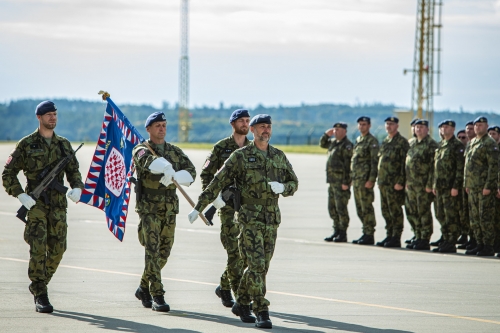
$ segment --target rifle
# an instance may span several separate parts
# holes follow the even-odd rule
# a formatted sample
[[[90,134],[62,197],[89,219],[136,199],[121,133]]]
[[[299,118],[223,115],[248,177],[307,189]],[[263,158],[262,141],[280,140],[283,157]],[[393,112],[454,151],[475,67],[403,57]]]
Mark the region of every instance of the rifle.
[[[56,166],[49,172],[46,170],[41,174],[43,178],[40,183],[29,195],[36,201],[42,196],[44,198],[45,204],[49,204],[49,199],[46,192],[45,193],[46,189],[53,189],[59,192],[64,194],[67,192],[68,188],[58,182],[56,178],[59,174],[66,166],[71,160],[79,149],[83,146],[84,143],[81,144],[75,151],[58,162]],[[27,223],[26,219],[26,215],[28,210],[23,204],[18,211],[16,217],[25,223]]]
[[[226,204],[229,204],[231,199],[233,201],[233,205],[232,205],[235,211],[238,212],[240,208],[241,204],[241,193],[239,189],[238,189],[234,186],[230,186],[229,188],[222,192],[222,198]],[[205,212],[204,215],[209,222],[213,225],[212,220],[214,215],[217,210],[212,204]]]
[[[138,202],[141,200],[142,196],[142,187],[140,182],[137,178],[133,177],[130,177],[129,179],[131,183],[132,183],[136,186],[134,186],[134,190],[136,194],[136,201]]]

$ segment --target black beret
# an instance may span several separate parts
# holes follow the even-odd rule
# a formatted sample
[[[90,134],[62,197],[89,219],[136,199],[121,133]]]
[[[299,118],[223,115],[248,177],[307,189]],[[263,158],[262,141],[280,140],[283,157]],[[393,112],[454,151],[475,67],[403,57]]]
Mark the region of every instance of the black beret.
[[[57,111],[57,109],[55,105],[52,101],[44,101],[37,105],[36,110],[36,115],[43,115],[49,112],[53,112]]]
[[[361,121],[366,122],[370,124],[371,122],[371,121],[370,117],[364,116],[360,116],[362,117],[357,118],[357,123],[359,123]]]
[[[416,125],[414,124],[420,119],[416,118],[412,120],[410,124],[412,126]]]
[[[390,116],[392,117],[388,117],[383,121],[386,122],[390,122],[399,123],[399,119],[396,117]]]
[[[155,122],[159,122],[166,121],[166,118],[164,113],[162,112],[155,112],[148,117],[145,123],[145,126],[146,128]]]
[[[415,123],[415,125],[423,125],[428,127],[429,124],[428,120],[422,119],[418,119]]]
[[[250,126],[253,126],[257,124],[263,123],[268,124],[272,124],[271,118],[272,117],[266,114],[258,114],[252,118],[250,122]]]
[[[457,137],[460,133],[464,133],[465,135],[465,130],[459,130],[457,133]]]
[[[248,110],[244,109],[238,109],[234,111],[233,112],[229,119],[229,123],[231,123],[234,121],[238,120],[239,118],[246,117],[250,117]]]
[[[451,127],[456,127],[456,125],[455,121],[449,119],[441,121],[438,125],[438,128],[440,128],[444,125],[453,126]]]
[[[473,125],[473,121],[471,120],[472,121],[468,121],[465,125],[465,127],[471,125]]]
[[[488,132],[490,131],[494,131],[498,133],[500,133],[500,127],[498,126],[492,126],[488,128]]]
[[[473,124],[475,125],[477,123],[487,123],[488,121],[486,117],[480,116],[481,117],[477,117],[474,121]]]
[[[348,126],[347,123],[343,122],[338,122],[334,124],[333,127],[334,128],[340,128],[347,129]]]

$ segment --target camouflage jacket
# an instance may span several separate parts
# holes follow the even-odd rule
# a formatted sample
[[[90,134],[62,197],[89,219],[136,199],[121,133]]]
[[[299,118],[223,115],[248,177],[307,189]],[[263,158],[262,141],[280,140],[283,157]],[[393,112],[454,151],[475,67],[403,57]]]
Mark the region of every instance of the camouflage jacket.
[[[411,141],[409,149],[407,153],[405,164],[406,180],[406,185],[413,186],[419,186],[428,188],[432,188],[434,168],[434,159],[435,151],[438,147],[437,142],[428,135],[420,141],[416,139]]]
[[[240,148],[233,138],[233,134],[231,136],[221,140],[216,143],[212,149],[206,160],[201,172],[200,176],[202,184],[202,190],[205,190],[214,177],[216,173],[223,165],[225,161],[231,154],[231,153]],[[250,142],[246,137],[245,141],[244,146],[247,146]]]
[[[434,160],[434,168],[433,189],[460,189],[462,188],[464,173],[464,145],[454,136],[448,140],[442,140],[436,150]]]
[[[398,132],[391,139],[388,135],[384,140],[381,146],[378,154],[379,158],[378,163],[378,185],[383,186],[390,186],[392,187],[397,184],[404,186],[406,181],[405,176],[405,163],[406,155],[409,149],[409,144],[407,139],[405,138]]]
[[[238,221],[245,224],[256,223],[278,224],[282,221],[278,203],[279,195],[274,193],[268,183],[274,181],[282,183],[285,188],[281,195],[285,197],[293,195],[298,190],[298,180],[291,165],[282,151],[269,145],[266,158],[251,141],[248,146],[239,149],[232,153],[207,187],[200,195],[195,209],[200,212],[211,202],[216,199],[220,191],[235,181],[237,187],[241,192],[241,207],[238,213]]]
[[[154,174],[149,170],[149,166],[156,158],[143,142],[134,147],[133,152],[133,158],[137,173],[137,177],[141,184],[143,193],[141,200],[137,201],[136,212],[141,213],[148,213],[155,212],[159,203],[166,203],[167,207],[167,214],[178,214],[179,210],[179,205],[178,198],[176,194],[176,187],[173,183],[167,187],[160,183],[163,174]],[[166,142],[164,144],[162,153],[154,148],[155,146],[153,142],[148,140],[149,145],[154,149],[158,157],[163,157],[172,164],[174,171],[187,170],[195,180],[196,175],[196,171],[194,166],[187,156],[183,152],[180,148]]]
[[[353,149],[353,153],[351,161],[351,177],[354,185],[363,185],[368,181],[375,183],[377,176],[378,154],[379,148],[379,144],[377,139],[370,133],[365,136],[360,136],[356,139],[356,143]]]
[[[320,140],[320,147],[328,149],[328,156],[326,168],[327,179],[327,183],[331,183],[337,185],[351,185],[351,159],[353,152],[353,144],[348,140],[347,136],[343,139],[339,141],[336,141],[335,137],[329,137],[325,132]]]
[[[66,138],[54,134],[49,146],[38,130],[20,140],[8,158],[2,174],[3,185],[7,193],[15,197],[24,192],[29,193],[41,182],[37,177],[44,169],[49,168],[49,171],[64,157],[74,152],[70,143]],[[64,183],[64,173],[71,187],[83,189],[82,177],[79,171],[79,164],[75,156],[65,168],[57,177],[57,181],[62,184]],[[67,208],[66,195],[55,190],[49,190],[49,199],[52,206]],[[17,177],[18,173],[22,170],[28,182],[27,186],[23,189]]]
[[[465,160],[464,183],[464,188],[475,189],[479,189],[481,188],[493,190],[497,190],[497,183],[499,151],[498,146],[494,140],[486,134],[481,138],[474,138],[470,143],[466,153]]]

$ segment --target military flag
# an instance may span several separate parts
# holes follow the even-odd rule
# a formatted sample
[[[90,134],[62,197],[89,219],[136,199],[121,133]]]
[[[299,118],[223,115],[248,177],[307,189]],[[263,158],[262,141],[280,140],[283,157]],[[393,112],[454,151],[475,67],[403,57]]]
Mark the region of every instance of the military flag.
[[[107,105],[101,130],[94,155],[91,163],[80,201],[87,204],[98,208],[104,211],[108,228],[117,239],[123,240],[130,196],[130,178],[133,174],[134,170],[132,155],[132,148],[144,140],[141,135],[109,97],[105,97]]]

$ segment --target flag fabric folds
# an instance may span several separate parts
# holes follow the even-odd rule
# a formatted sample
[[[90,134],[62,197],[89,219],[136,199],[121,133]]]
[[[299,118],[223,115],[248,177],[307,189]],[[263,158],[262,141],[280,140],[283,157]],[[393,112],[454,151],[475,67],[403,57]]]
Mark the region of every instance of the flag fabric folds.
[[[108,228],[121,242],[123,240],[130,196],[130,178],[135,170],[132,157],[132,149],[144,139],[136,129],[108,96],[107,105],[101,130],[94,155],[91,163],[80,201],[103,210],[105,214]]]

